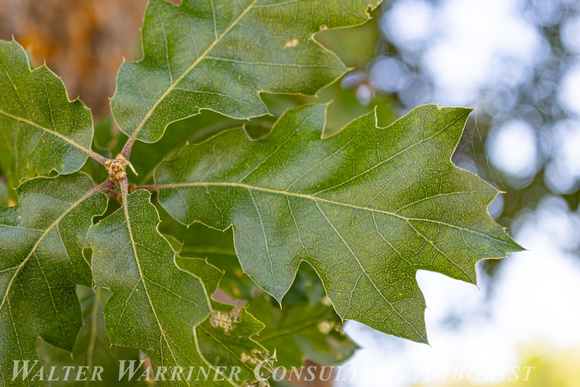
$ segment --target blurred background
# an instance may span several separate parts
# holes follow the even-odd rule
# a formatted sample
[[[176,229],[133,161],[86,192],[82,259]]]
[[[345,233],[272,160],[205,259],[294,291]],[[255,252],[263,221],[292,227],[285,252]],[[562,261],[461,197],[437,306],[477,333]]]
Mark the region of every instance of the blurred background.
[[[450,106],[476,107],[452,161],[482,177],[503,191],[489,207],[490,214],[528,251],[512,255],[507,260],[479,262],[479,288],[431,272],[419,272],[417,278],[427,300],[427,326],[431,347],[387,336],[352,321],[344,329],[361,348],[345,366],[337,386],[580,386],[580,1],[568,0],[385,0],[370,23],[353,29],[320,32],[315,38],[338,54],[354,70],[337,83],[320,93],[319,100],[335,100],[330,109],[329,131],[337,131],[348,122],[378,105],[379,122],[383,127],[418,104],[431,103]],[[72,99],[79,96],[93,111],[97,118],[107,119],[109,98],[114,92],[116,71],[124,59],[135,60],[140,57],[139,30],[146,4],[146,0],[0,0],[0,39],[16,38],[30,53],[36,64],[45,63],[63,78]],[[313,101],[311,97],[263,96],[276,115],[292,105]],[[0,175],[0,204],[8,200],[7,185]]]

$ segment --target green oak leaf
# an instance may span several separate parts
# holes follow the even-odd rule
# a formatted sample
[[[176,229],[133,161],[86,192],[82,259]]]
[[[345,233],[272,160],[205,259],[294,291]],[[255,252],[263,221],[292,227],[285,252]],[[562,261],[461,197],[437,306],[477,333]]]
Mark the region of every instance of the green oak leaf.
[[[160,367],[168,367],[167,380],[157,379],[161,385],[237,385],[236,381],[230,379],[231,371],[215,367],[201,354],[194,328],[210,316],[211,309],[208,296],[201,279],[176,266],[176,254],[171,244],[157,231],[159,216],[150,199],[150,193],[142,190],[127,196],[124,206],[89,230],[88,238],[94,250],[92,267],[95,284],[114,292],[104,308],[105,322],[111,342],[117,345],[138,348],[150,357],[156,375]],[[199,366],[212,373],[209,380],[199,379]],[[180,373],[178,367],[182,367],[184,371]],[[194,367],[190,377],[190,367]]]
[[[25,52],[17,42],[0,41],[0,122],[0,162],[13,180],[11,185],[16,186],[21,179],[38,175],[47,175],[52,169],[62,174],[72,173],[80,169],[89,155],[95,154],[90,150],[93,133],[92,117],[88,108],[79,100],[69,101],[62,81],[44,65],[33,70]]]
[[[117,347],[111,344],[105,330],[103,311],[103,299],[107,299],[110,295],[106,290],[97,288],[95,293],[91,288],[79,286],[77,293],[81,302],[84,318],[84,325],[80,331],[72,353],[72,359],[70,353],[41,342],[37,347],[37,352],[42,361],[47,375],[51,367],[55,367],[54,378],[58,381],[51,381],[50,386],[68,386],[107,385],[121,386],[125,385],[136,386],[147,386],[152,384],[144,380],[127,382],[119,381],[119,371],[121,362],[140,361],[140,353],[137,349]],[[66,375],[66,367],[75,367],[67,379]]]
[[[270,136],[260,141],[249,141],[242,129],[227,131],[201,144],[186,146],[175,159],[162,163],[155,174],[160,203],[175,218],[186,225],[197,221],[222,231],[233,225],[235,247],[243,269],[263,289],[280,301],[291,286],[300,262],[305,260],[317,271],[337,312],[343,319],[357,320],[383,332],[421,342],[427,342],[424,319],[425,302],[415,278],[417,270],[431,270],[472,283],[476,282],[475,262],[485,258],[499,258],[521,249],[489,215],[485,209],[499,191],[473,174],[452,165],[450,159],[471,109],[461,108],[441,108],[431,105],[420,106],[387,128],[377,128],[375,111],[357,119],[333,136],[323,139],[326,105],[311,105],[288,111],[276,124]]]
[[[248,312],[247,307],[225,304],[211,299],[211,305],[212,309],[210,317],[201,324],[195,328],[200,350],[204,357],[215,367],[223,367],[228,370],[234,367],[240,367],[236,375],[240,383],[256,383],[254,372],[257,364],[268,358],[269,354],[267,350],[251,337],[259,334],[265,325]],[[177,257],[178,266],[187,271],[200,277],[203,281],[209,294],[213,294],[217,289],[223,272],[214,266],[210,265],[204,259],[183,257]]]
[[[78,173],[72,175],[27,180],[17,190],[20,202],[16,207],[0,208],[0,338],[0,379],[8,383],[12,381],[14,361],[23,361],[28,360],[32,363],[36,358],[35,347],[38,337],[42,338],[45,342],[71,352],[82,323],[82,314],[75,290],[77,284],[92,286],[90,264],[83,255],[83,248],[90,247],[85,237],[94,217],[102,214],[106,208],[106,199],[103,194],[94,192],[94,184],[86,174]],[[23,384],[31,383],[22,379],[22,373],[19,380]]]
[[[138,348],[149,356],[154,366],[178,366],[203,365],[203,360],[197,356],[193,328],[209,315],[210,309],[206,292],[200,280],[177,267],[175,263],[175,254],[169,243],[157,231],[159,216],[150,201],[150,193],[140,190],[127,196],[124,206],[91,228],[88,237],[93,249],[92,271],[96,285],[111,290],[113,294],[106,304],[104,312],[106,328],[112,343],[121,346]],[[173,382],[178,385],[191,385],[184,381],[178,383],[176,374]]]
[[[179,7],[164,0],[151,0],[147,9],[143,29],[143,59],[135,63],[123,63],[117,78],[117,90],[111,101],[111,109],[114,117],[123,132],[145,142],[154,142],[160,139],[169,123],[197,114],[204,108],[237,119],[245,119],[266,114],[268,110],[260,97],[259,92],[314,94],[343,75],[348,70],[335,54],[325,49],[312,38],[317,31],[362,24],[369,19],[368,8],[377,6],[382,0],[299,0],[295,1],[277,0],[183,0]]]

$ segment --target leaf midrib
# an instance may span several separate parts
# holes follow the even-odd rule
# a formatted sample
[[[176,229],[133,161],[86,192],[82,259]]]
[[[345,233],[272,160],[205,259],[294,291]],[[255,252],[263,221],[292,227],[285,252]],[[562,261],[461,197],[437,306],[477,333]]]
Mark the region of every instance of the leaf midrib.
[[[280,190],[234,182],[192,182],[190,183],[182,183],[158,184],[150,187],[156,190],[169,189],[173,189],[189,187],[228,187],[259,191],[268,193],[301,198],[317,202],[321,202],[366,211],[378,213],[398,218],[407,222],[413,221],[430,222],[457,229],[463,231],[473,233],[507,245],[511,245],[510,243],[471,229],[458,226],[440,221],[430,219],[406,217],[397,213],[364,206],[360,206],[348,203],[340,202],[312,195]]]
[[[409,218],[396,213],[347,203],[339,202],[311,195],[254,186],[242,183],[232,182],[194,182],[192,183],[179,183],[159,185],[152,186],[157,190],[166,189],[174,189],[182,187],[199,187],[218,186],[233,187],[248,190],[249,193],[252,190],[260,191],[268,193],[301,198],[313,201],[331,226],[341,239],[348,247],[352,255],[357,261],[363,273],[365,274],[381,297],[390,304],[393,311],[398,314],[401,319],[414,330],[416,334],[426,342],[425,338],[391,303],[382,293],[366,272],[357,257],[320,208],[318,204],[320,202],[366,211],[379,213],[397,218],[404,221],[419,235],[426,241],[430,243],[434,248],[465,274],[469,279],[474,280],[467,272],[436,246],[410,222],[415,221],[432,222],[462,231],[473,233],[485,237],[489,239],[509,245],[509,243],[477,231],[447,223],[431,219]],[[276,283],[275,288],[277,289]]]
[[[133,236],[130,219],[128,208],[128,203],[124,194],[123,210],[131,244],[138,270],[139,270],[140,280],[143,285],[144,290],[148,301],[157,323],[161,334],[176,364],[178,363],[177,359],[174,353],[157,313],[145,282],[145,277],[142,271],[139,258],[136,247],[136,243]],[[188,386],[190,385],[188,381],[186,381]]]
[[[148,301],[157,323],[161,334],[176,364],[178,364],[178,361],[173,351],[171,343],[167,336],[155,309],[146,284],[147,279],[144,275],[142,271],[138,254],[136,248],[137,244],[134,239],[133,236],[129,214],[128,209],[127,200],[125,200],[123,208],[127,227],[129,234],[130,241],[133,251],[139,272],[140,276],[140,280],[143,285],[146,295]],[[213,366],[206,361],[203,357],[198,348],[198,353],[200,354],[200,358],[209,366],[213,368]],[[188,380],[185,380],[187,385],[191,385]],[[229,382],[232,383],[228,378],[225,379]],[[153,281],[147,280],[151,282]]]
[[[59,133],[42,126],[30,120],[20,117],[11,114],[0,109],[0,114],[5,116],[11,119],[24,123],[37,128],[54,136],[64,141],[87,154],[87,155],[91,156],[94,152],[70,139]]]

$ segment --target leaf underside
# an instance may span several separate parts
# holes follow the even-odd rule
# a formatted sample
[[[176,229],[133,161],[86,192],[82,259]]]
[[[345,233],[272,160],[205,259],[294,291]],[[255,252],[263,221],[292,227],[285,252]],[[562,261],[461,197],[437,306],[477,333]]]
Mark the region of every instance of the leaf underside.
[[[424,319],[425,302],[415,278],[418,269],[434,271],[475,284],[475,263],[484,258],[499,258],[521,249],[489,215],[485,209],[497,194],[496,189],[476,176],[453,165],[450,159],[471,109],[441,108],[431,105],[420,106],[387,128],[377,128],[375,112],[355,120],[335,136],[323,139],[326,105],[310,105],[288,111],[278,122],[269,137],[260,141],[250,141],[242,129],[229,130],[199,145],[187,145],[176,158],[161,164],[155,174],[160,204],[176,219],[185,224],[199,222],[222,231],[233,225],[235,247],[243,269],[263,289],[280,301],[291,285],[300,262],[305,260],[317,271],[336,310],[342,318],[357,320],[383,332],[421,342],[427,342]]]
[[[359,25],[369,19],[368,9],[379,4],[381,0],[292,0],[183,0],[181,5],[176,6],[164,0],[151,0],[147,9],[143,29],[143,59],[135,63],[124,63],[118,74],[116,92],[111,101],[111,110],[122,131],[129,135],[136,131],[138,140],[154,142],[160,139],[168,123],[200,113],[200,109],[209,109],[233,118],[245,119],[266,114],[267,110],[260,97],[259,92],[313,94],[344,74],[348,70],[335,54],[325,49],[313,40],[313,34],[321,30]]]
[[[55,346],[71,352],[82,323],[82,316],[78,299],[75,292],[77,284],[92,286],[90,265],[82,253],[83,248],[89,247],[85,237],[94,216],[101,215],[106,209],[106,200],[103,194],[98,193],[88,196],[94,187],[92,180],[85,174],[77,174],[52,178],[36,178],[25,182],[18,189],[20,203],[17,207],[0,208],[0,338],[1,380],[11,380],[13,360],[36,360],[35,344],[38,337]]]

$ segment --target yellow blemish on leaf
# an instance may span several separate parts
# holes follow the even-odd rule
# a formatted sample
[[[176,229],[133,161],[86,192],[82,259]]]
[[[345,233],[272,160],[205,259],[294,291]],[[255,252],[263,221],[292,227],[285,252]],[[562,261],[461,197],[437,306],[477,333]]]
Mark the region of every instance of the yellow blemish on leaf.
[[[245,354],[247,353],[242,353],[241,357],[241,361],[244,363],[248,362],[252,364],[256,364],[260,363],[263,359],[260,357],[263,357],[261,352],[255,349],[253,349],[251,353],[251,355]]]
[[[214,327],[218,327],[224,329],[225,333],[227,334],[236,327],[234,325],[240,322],[240,316],[241,308],[235,308],[229,313],[223,313],[219,311],[212,311],[210,318],[210,324]]]
[[[285,48],[294,47],[296,47],[299,43],[298,39],[293,39],[285,43]]]
[[[318,330],[324,334],[328,334],[332,329],[334,325],[334,323],[327,321],[323,321],[317,324],[317,326]]]

